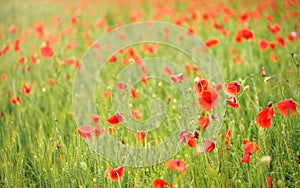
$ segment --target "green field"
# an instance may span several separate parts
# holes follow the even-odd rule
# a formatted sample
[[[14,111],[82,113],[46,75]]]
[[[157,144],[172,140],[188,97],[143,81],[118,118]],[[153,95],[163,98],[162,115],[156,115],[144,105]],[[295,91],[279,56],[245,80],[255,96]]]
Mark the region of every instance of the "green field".
[[[300,187],[300,116],[298,109],[287,108],[287,116],[283,116],[277,103],[290,98],[299,109],[300,100],[300,45],[299,41],[300,27],[300,2],[295,0],[285,1],[275,0],[250,2],[233,0],[208,2],[203,0],[197,1],[172,0],[160,1],[135,0],[93,1],[86,2],[82,1],[69,2],[64,1],[0,1],[0,147],[0,187],[152,187],[155,179],[163,179],[168,183],[167,187]],[[184,146],[172,159],[180,159],[186,163],[186,172],[171,170],[166,161],[145,167],[133,167],[117,161],[102,158],[78,133],[79,124],[73,106],[73,91],[76,73],[82,69],[80,62],[93,43],[102,36],[121,26],[144,21],[157,21],[174,24],[187,31],[182,39],[178,35],[178,40],[186,40],[194,34],[209,46],[208,54],[212,53],[223,76],[224,83],[209,83],[211,88],[216,89],[217,85],[237,81],[241,88],[235,97],[239,105],[238,110],[227,104],[226,100],[220,100],[229,96],[221,90],[218,103],[215,109],[225,104],[226,110],[219,131],[213,139],[215,146],[210,153],[203,147],[204,135],[216,126],[212,123],[203,131],[197,123],[201,115],[213,120],[214,110],[204,110],[202,105],[196,104],[197,117],[183,117],[185,98],[183,94],[175,90],[172,81],[168,78],[179,73],[184,73],[184,80],[192,83],[191,92],[198,83],[195,79],[206,80],[203,67],[196,71],[187,68],[187,64],[198,65],[190,57],[167,45],[154,43],[138,44],[126,47],[117,53],[115,62],[106,64],[98,78],[94,88],[97,113],[101,118],[98,123],[112,139],[129,146],[146,148],[160,143],[177,131],[185,131],[177,127],[183,118],[193,118],[196,123],[196,130],[190,131],[194,136],[194,131],[199,133],[195,147]],[[109,95],[117,91],[116,79],[126,67],[139,61],[133,59],[160,58],[172,61],[174,73],[168,75],[163,72],[164,77],[151,78],[145,83],[141,80],[135,80],[134,88],[138,91],[138,98],[134,99],[128,93],[128,115],[132,109],[138,109],[141,120],[137,120],[141,125],[151,116],[153,99],[161,99],[167,110],[166,116],[159,128],[146,133],[145,140],[138,142],[135,132],[125,127],[127,121],[112,126],[106,121],[115,114],[114,101]],[[270,128],[263,128],[257,121],[257,115],[271,103],[274,110],[274,117],[268,113],[271,123]],[[105,175],[109,167],[116,168],[125,165],[124,174],[115,181]],[[245,139],[257,144],[258,150],[251,146],[249,154],[245,148]],[[230,142],[226,142],[224,135],[228,129],[231,133]],[[251,160],[242,162],[242,158],[248,153]],[[147,69],[157,73],[162,70],[155,67]],[[210,46],[208,42],[216,38],[217,44]],[[46,53],[42,52],[43,47],[49,47]],[[103,45],[98,48],[110,48]],[[191,45],[190,49],[199,48]],[[262,40],[267,41],[264,47]]]

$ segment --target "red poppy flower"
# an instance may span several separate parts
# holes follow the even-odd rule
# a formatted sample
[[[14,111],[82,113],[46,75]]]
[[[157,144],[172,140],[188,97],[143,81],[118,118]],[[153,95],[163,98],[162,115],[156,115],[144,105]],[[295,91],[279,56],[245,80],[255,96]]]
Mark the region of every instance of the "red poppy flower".
[[[209,48],[218,44],[219,42],[217,39],[213,38],[208,40],[205,42],[205,45]]]
[[[32,53],[30,57],[31,57],[31,63],[32,65],[36,65],[38,62],[37,58],[37,54],[36,53]]]
[[[137,100],[138,98],[138,94],[136,90],[137,89],[132,88],[131,91],[131,95],[133,99]]]
[[[230,130],[226,130],[226,131],[222,136],[223,139],[225,139],[225,144],[228,145],[229,145],[231,138],[232,134]]]
[[[195,85],[195,92],[198,94],[203,93],[201,92],[205,91],[209,89],[209,82],[206,80],[202,80],[198,81]]]
[[[116,133],[116,129],[115,125],[112,125],[109,129],[109,134],[111,134],[111,135]]]
[[[55,84],[55,83],[54,79],[49,79],[49,81],[48,81],[51,86],[54,86]]]
[[[141,81],[143,84],[147,84],[147,83],[150,79],[150,77],[144,76],[141,77]]]
[[[195,72],[199,71],[199,68],[195,65],[187,64],[185,67],[185,71],[188,76],[190,77],[191,75],[191,71],[195,71]]]
[[[193,134],[189,132],[185,131],[181,131],[179,135],[178,134],[178,139],[180,140],[182,144],[188,144],[190,148],[191,146],[192,148],[196,146],[197,142],[196,144],[196,140]]]
[[[49,58],[53,57],[54,53],[54,52],[50,45],[48,44],[44,45],[40,48],[41,55],[45,58]]]
[[[141,120],[142,118],[142,114],[139,109],[135,108],[132,110],[131,109],[131,114],[133,118],[137,120]]]
[[[184,74],[182,73],[180,73],[176,75],[171,75],[170,78],[172,82],[174,82],[183,83],[184,79]]]
[[[294,101],[291,99],[287,99],[277,103],[276,106],[280,114],[282,114],[284,116],[290,116],[294,115],[297,111],[296,109],[296,105]]]
[[[245,154],[251,154],[258,151],[259,149],[258,145],[254,142],[252,142],[247,139],[246,138],[243,142],[243,146],[244,144],[243,149]]]
[[[119,90],[121,90],[121,91],[126,89],[127,85],[128,84],[124,83],[119,82],[116,84]]]
[[[278,55],[277,57],[276,53],[272,52],[270,54],[270,58],[272,62],[277,62],[278,60]]]
[[[269,26],[268,29],[274,34],[278,34],[276,33],[280,32],[281,28],[279,24],[276,23],[276,24]]]
[[[178,170],[180,173],[185,174],[186,172],[186,163],[182,160],[168,160],[166,164],[167,164],[167,167],[171,170]]]
[[[67,49],[68,50],[77,48],[78,44],[77,42],[71,42],[65,45],[65,49]]]
[[[79,127],[77,130],[77,131],[82,138],[86,139],[90,139],[95,132],[95,127],[90,125],[86,125]]]
[[[246,28],[244,28],[240,30],[239,31],[240,34],[239,35],[243,38],[247,40],[250,39],[254,39],[254,37],[253,33],[250,29]]]
[[[271,177],[267,176],[269,177],[266,177],[267,184],[267,188],[272,188],[272,184]]]
[[[197,143],[195,137],[194,136],[189,140],[188,141],[188,146],[192,148],[196,147]]]
[[[271,119],[273,118],[274,114],[274,110],[272,106],[268,107],[263,108],[263,109],[256,117],[256,121],[258,125],[264,128],[269,128],[271,124]]]
[[[42,37],[44,35],[44,31],[45,31],[43,23],[37,23],[34,27],[34,31],[37,36],[38,37]]]
[[[122,122],[123,117],[122,114],[117,112],[116,114],[106,120],[109,124],[114,125],[115,125]]]
[[[259,44],[259,48],[264,51],[265,50],[267,50],[269,45],[267,40],[263,39],[262,39]]]
[[[194,28],[190,27],[187,29],[187,34],[191,36],[193,36],[196,32]]]
[[[240,83],[236,81],[234,81],[224,84],[225,86],[225,92],[230,96],[236,96],[240,91]]]
[[[167,184],[168,186],[168,182],[162,179],[155,179],[153,182],[153,183],[152,187],[155,188],[164,188]]]
[[[204,131],[206,127],[210,124],[210,120],[206,117],[202,116],[200,117],[198,123],[199,121],[199,125],[202,131]]]
[[[165,66],[163,69],[163,72],[169,76],[173,75],[173,71],[172,70],[169,66]]]
[[[22,84],[21,93],[25,95],[27,94],[30,94],[32,87],[33,86],[29,86],[25,83]]]
[[[107,61],[110,63],[118,62],[117,61],[117,57],[118,56],[115,55],[111,56],[111,58]]]
[[[234,39],[236,39],[234,40],[238,43],[241,43],[242,39],[242,37],[238,34],[237,34]]]
[[[237,100],[236,98],[231,96],[232,97],[229,97],[226,99],[229,105],[236,109],[240,108],[239,107],[239,103],[238,105]]]
[[[18,64],[24,64],[26,60],[27,59],[23,56],[20,56],[18,59]]]
[[[271,23],[272,21],[273,23],[273,17],[269,14],[266,15],[266,20]]]
[[[77,20],[78,19],[74,16],[72,16],[71,15],[70,20],[72,24],[76,24]]]
[[[285,45],[285,42],[283,37],[279,36],[277,36],[276,39],[277,43],[282,47],[286,46]]]
[[[277,47],[276,46],[274,42],[270,42],[269,45],[272,50],[273,50]]]
[[[215,91],[211,90],[205,90],[207,91],[203,91],[200,95],[198,99],[199,103],[203,110],[209,111],[216,106],[218,98],[218,94]]]
[[[147,135],[143,132],[136,132],[135,135],[137,139],[138,142],[143,142],[145,140],[146,136]]]
[[[250,158],[251,154],[249,153],[245,153],[243,156],[241,161],[244,163],[248,163],[250,160]]]
[[[112,91],[111,90],[107,90],[105,91],[104,91],[102,95],[103,95],[104,98],[110,98],[112,95]]]
[[[16,33],[18,30],[18,28],[16,26],[12,25],[8,30],[8,32],[12,33]]]
[[[0,52],[0,56],[3,55],[8,52],[9,48],[9,45],[4,45]]]
[[[106,134],[106,130],[103,128],[101,128],[99,124],[96,124],[94,132],[96,137],[100,137],[101,135],[105,135]]]
[[[113,167],[108,167],[107,171],[106,172],[106,178],[110,178],[112,182],[113,181],[117,181],[121,179],[122,179],[123,174],[124,170],[124,166],[121,166],[115,169],[111,168]]]
[[[20,50],[20,43],[21,41],[18,37],[16,40],[15,38],[14,45],[14,50],[15,52],[19,52]]]
[[[98,123],[101,118],[99,115],[95,114],[91,114],[90,116],[93,121],[95,124]]]
[[[242,23],[243,23],[247,22],[250,18],[249,14],[247,12],[240,14],[238,17],[239,21]]]
[[[205,151],[209,153],[213,151],[215,147],[215,143],[211,140],[205,140]]]
[[[16,96],[11,99],[11,104],[13,105],[20,104],[21,106],[22,102],[17,94]]]
[[[291,32],[291,33],[287,35],[287,40],[290,42],[297,40],[298,37],[296,32],[295,31]]]
[[[1,74],[1,80],[4,81],[6,80],[6,76],[3,72],[3,74]]]

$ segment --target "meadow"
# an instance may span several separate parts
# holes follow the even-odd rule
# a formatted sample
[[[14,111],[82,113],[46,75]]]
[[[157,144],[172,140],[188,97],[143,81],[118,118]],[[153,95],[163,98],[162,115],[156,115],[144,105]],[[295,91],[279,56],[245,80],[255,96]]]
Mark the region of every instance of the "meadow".
[[[81,1],[13,1],[0,1],[0,108],[0,187],[197,187],[300,187],[300,117],[299,113],[300,85],[300,47],[299,38],[300,2],[295,0],[282,1],[278,0],[256,1],[251,2],[230,0],[225,1],[181,0],[149,1],[145,0]],[[84,107],[86,100],[82,98],[82,108],[74,105],[76,75],[85,67],[82,63],[87,51],[109,49],[114,46],[93,43],[103,37],[126,25],[139,23],[145,21],[156,21],[160,23],[173,24],[185,33],[174,37],[171,30],[163,30],[161,35],[167,40],[171,38],[181,44],[195,37],[203,41],[202,48],[191,45],[188,49],[199,49],[203,54],[213,58],[214,65],[207,63],[211,74],[219,71],[222,76],[214,79],[224,81],[220,84],[208,79],[209,75],[205,75],[206,69],[178,49],[162,44],[148,42],[121,48],[104,61],[105,65],[99,74],[93,89],[96,112],[92,113]],[[101,146],[95,144],[102,138],[111,138],[115,142],[135,148],[152,148],[173,135],[173,142],[182,148],[172,155],[174,148],[170,145],[152,154],[154,161],[150,165],[138,166],[147,159],[137,158],[123,159],[121,154],[110,153],[111,159],[99,156]],[[149,124],[160,124],[149,131],[134,131],[126,126]],[[88,114],[88,124],[82,124],[78,116]],[[115,147],[114,142],[106,141],[104,148],[108,150]],[[139,71],[126,72],[126,68],[140,70],[143,77],[135,78]],[[175,87],[180,88],[189,83],[188,95]],[[167,60],[154,66],[155,58]],[[126,83],[125,78],[133,78],[133,83]],[[191,120],[194,124],[192,128],[185,124]],[[156,114],[152,121],[146,121]],[[185,109],[188,102],[191,108]],[[151,73],[159,75],[151,77]],[[163,160],[155,160],[162,156]],[[188,98],[192,95],[197,98]]]

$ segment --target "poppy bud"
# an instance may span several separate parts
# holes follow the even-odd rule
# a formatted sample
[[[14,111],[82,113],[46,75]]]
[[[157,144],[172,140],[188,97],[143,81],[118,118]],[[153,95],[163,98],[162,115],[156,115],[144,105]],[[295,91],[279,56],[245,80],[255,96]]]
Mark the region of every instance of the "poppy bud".
[[[264,67],[262,67],[262,72],[261,70],[262,77],[265,77],[266,75],[266,71]]]

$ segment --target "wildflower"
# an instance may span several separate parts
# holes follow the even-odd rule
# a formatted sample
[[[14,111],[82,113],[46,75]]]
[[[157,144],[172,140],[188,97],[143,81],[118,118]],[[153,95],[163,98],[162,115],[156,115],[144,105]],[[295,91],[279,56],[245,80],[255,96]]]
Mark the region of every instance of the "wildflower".
[[[239,103],[238,105],[237,100],[236,98],[231,96],[232,97],[229,97],[226,99],[229,105],[236,109],[240,108],[239,107]]]
[[[124,170],[124,166],[121,166],[115,169],[111,168],[113,167],[108,167],[106,174],[106,178],[110,178],[112,182],[113,181],[117,181],[121,179],[122,179],[123,174]]]
[[[11,104],[13,105],[20,104],[21,106],[22,102],[17,94],[16,96],[11,99]]]
[[[54,53],[54,52],[49,43],[44,44],[40,49],[40,52],[43,57],[45,58],[49,58],[53,57]]]
[[[184,79],[184,77],[183,73],[180,73],[176,75],[171,75],[170,78],[172,82],[174,82],[183,83]]]
[[[268,106],[268,107],[263,108],[263,109],[256,117],[256,121],[259,126],[265,128],[269,128],[271,124],[271,119],[273,118],[274,114],[274,110],[272,106],[272,104],[271,102]]]
[[[122,122],[123,118],[122,114],[118,112],[116,113],[114,113],[116,114],[106,120],[108,123],[114,125]]]
[[[24,56],[20,56],[18,59],[18,64],[24,64],[26,62],[26,58]]]
[[[208,40],[205,42],[205,45],[209,48],[218,44],[219,42],[217,39],[213,38]]]
[[[205,140],[205,151],[209,153],[213,151],[215,147],[215,143],[211,140]]]
[[[186,163],[182,160],[168,160],[166,164],[167,164],[167,167],[171,170],[178,170],[180,173],[185,174],[186,172]]]
[[[113,57],[112,55],[108,61],[110,63],[112,63],[117,62],[117,58],[116,55],[113,55]]]
[[[210,120],[206,117],[202,116],[200,117],[198,122],[200,127],[203,132],[207,126],[208,127],[210,123]]]
[[[265,50],[267,50],[269,46],[268,41],[264,39],[262,39],[259,43],[259,48],[264,51]]]
[[[267,176],[269,177],[266,177],[267,184],[267,188],[272,188],[272,184],[271,177]]]
[[[181,131],[179,135],[178,134],[178,139],[180,140],[182,144],[188,144],[188,146],[192,148],[196,146],[197,142],[196,144],[196,140],[193,134],[186,131]]]
[[[86,125],[79,127],[77,130],[77,131],[82,138],[86,139],[90,139],[95,132],[95,127],[90,125]]]
[[[279,24],[275,23],[277,24],[271,25],[267,28],[274,34],[278,34],[276,33],[280,32],[281,28]]]
[[[195,80],[197,81],[194,87],[195,88],[195,92],[198,94],[203,93],[201,92],[205,91],[209,89],[209,82],[206,80],[198,80],[200,81]],[[196,78],[198,78],[197,76]]]
[[[200,95],[198,99],[199,103],[203,110],[209,111],[216,106],[218,98],[218,94],[213,90],[205,90],[207,91],[203,91]]]
[[[102,95],[103,95],[104,98],[110,98],[112,95],[112,91],[111,90],[107,90],[105,91],[104,91]]]
[[[138,142],[143,142],[145,140],[146,136],[147,135],[143,132],[136,132],[135,135],[137,139]]]
[[[277,36],[276,39],[277,43],[282,47],[286,46],[285,45],[285,43],[283,37],[279,36]]]
[[[30,94],[32,87],[33,86],[29,86],[25,83],[22,84],[21,93],[25,95]]]
[[[138,94],[136,89],[132,88],[131,91],[131,95],[133,99],[137,100],[138,98]]]
[[[280,114],[282,114],[284,116],[290,116],[294,115],[297,111],[296,109],[296,105],[294,101],[291,99],[287,99],[277,103],[276,106]]]
[[[98,122],[101,118],[99,115],[95,114],[91,114],[90,116],[93,121],[95,124],[98,123]]]
[[[229,145],[231,138],[232,134],[230,130],[226,130],[226,131],[222,136],[223,139],[225,139],[225,144],[228,145]]]
[[[119,90],[121,90],[121,91],[126,89],[127,85],[128,84],[124,83],[119,82],[116,84]]]
[[[240,91],[240,83],[237,81],[231,81],[231,82],[224,84],[225,88],[225,92],[230,96],[236,96]]]
[[[133,118],[137,120],[141,120],[142,118],[142,113],[138,110],[140,109],[134,108],[135,109],[131,110],[131,114]]]
[[[155,188],[164,188],[167,184],[168,186],[168,182],[162,179],[155,179],[153,182],[153,183],[152,187]]]
[[[243,142],[243,146],[244,154],[242,158],[242,162],[244,163],[248,163],[250,161],[250,157],[251,155],[259,150],[258,145],[254,142],[249,141],[248,139],[244,139]]]
[[[298,37],[296,32],[295,31],[291,32],[291,33],[287,35],[287,39],[290,43],[291,42],[295,40],[297,40]]]
[[[51,86],[54,86],[55,84],[55,83],[54,79],[49,79],[49,81],[48,81]]]
[[[266,71],[264,67],[262,67],[261,73],[262,77],[265,77],[266,75]]]

